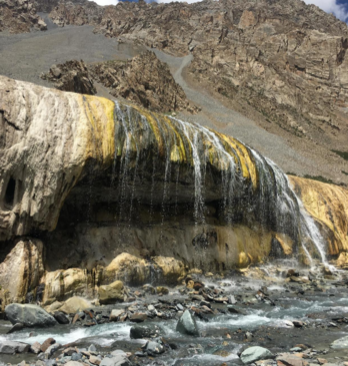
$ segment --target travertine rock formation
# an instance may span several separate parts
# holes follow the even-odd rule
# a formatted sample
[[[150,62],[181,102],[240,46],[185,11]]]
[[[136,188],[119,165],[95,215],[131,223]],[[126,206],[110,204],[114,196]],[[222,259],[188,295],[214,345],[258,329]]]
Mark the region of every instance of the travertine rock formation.
[[[306,209],[309,213],[316,221],[320,226],[323,236],[328,244],[328,252],[330,255],[337,256],[341,253],[348,253],[348,190],[342,187],[311,180],[291,176],[290,180],[294,186],[294,190],[301,199]]]
[[[45,22],[37,15],[35,6],[31,1],[27,0],[0,0],[0,32],[6,30],[12,33],[21,33],[30,32],[31,29],[42,30],[47,30],[47,26]]]
[[[160,61],[153,52],[147,51],[125,62],[119,61],[111,61],[90,65],[89,69],[92,76],[110,90],[111,95],[118,97],[122,97],[132,102],[154,111],[161,112],[166,112],[183,110],[187,110],[192,113],[197,111],[196,107],[190,105],[183,90],[175,81],[166,63]]]
[[[302,209],[283,172],[271,162],[234,138],[169,117],[98,97],[60,91],[0,77],[0,199],[0,238],[3,262],[0,266],[0,281],[3,303],[33,298],[48,305],[74,295],[97,297],[99,287],[121,280],[125,283],[158,282],[176,283],[185,273],[187,268],[200,268],[206,270],[222,270],[250,265],[270,256],[294,257],[305,262],[304,246],[320,260],[317,244]],[[318,223],[324,238],[323,251],[334,257],[348,251],[347,230],[347,193],[345,189],[293,179],[295,187],[300,193],[307,210]],[[331,204],[316,207],[317,197],[324,197]],[[19,270],[24,276],[16,277]]]
[[[63,64],[53,65],[50,69],[48,73],[41,75],[41,79],[47,80],[54,83],[55,87],[60,90],[65,91],[75,92],[84,94],[93,95],[97,93],[92,80],[88,71],[87,67],[83,61],[71,60],[73,61],[68,61]]]
[[[158,48],[175,55],[185,55],[191,52],[194,57],[189,69],[190,73],[197,81],[231,99],[247,101],[251,106],[263,114],[266,120],[279,125],[286,130],[294,134],[307,137],[333,149],[345,151],[348,137],[348,59],[345,54],[348,47],[348,29],[347,25],[313,5],[307,5],[299,0],[260,0],[256,1],[230,0],[213,1],[207,0],[199,3],[189,4],[180,2],[168,4],[124,3],[104,8],[100,22],[96,25],[95,32],[102,33],[109,37],[117,37],[124,40],[129,40]],[[54,21],[62,22],[65,13],[79,15],[78,20],[70,19],[75,24],[80,24],[82,19],[88,18],[83,7],[68,7],[63,4],[57,14],[52,14]]]

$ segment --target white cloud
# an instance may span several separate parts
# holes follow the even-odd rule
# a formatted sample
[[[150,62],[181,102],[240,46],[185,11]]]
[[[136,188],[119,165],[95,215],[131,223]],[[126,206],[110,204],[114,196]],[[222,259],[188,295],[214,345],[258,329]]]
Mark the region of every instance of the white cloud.
[[[334,13],[335,16],[340,19],[344,21],[346,21],[348,17],[348,13],[344,6],[336,3],[336,0],[303,0],[308,4],[312,4],[316,5],[325,11],[329,13]]]
[[[91,0],[93,1],[97,3],[97,4],[102,6],[111,5],[117,5],[118,1],[119,0]]]
[[[308,4],[312,4],[316,5],[325,11],[329,13],[333,13],[338,18],[344,21],[348,21],[348,12],[344,6],[336,3],[336,0],[303,0]],[[116,5],[118,2],[118,0],[91,0],[103,6],[108,5]],[[158,2],[163,3],[169,3],[173,1],[184,1],[188,3],[192,3],[201,1],[203,0],[157,0]]]

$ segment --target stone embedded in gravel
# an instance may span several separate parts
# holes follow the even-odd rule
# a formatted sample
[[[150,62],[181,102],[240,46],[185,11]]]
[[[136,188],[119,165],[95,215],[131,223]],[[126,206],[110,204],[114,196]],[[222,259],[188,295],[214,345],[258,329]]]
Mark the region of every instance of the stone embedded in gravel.
[[[53,344],[47,348],[47,349],[44,353],[48,355],[49,357],[53,355],[62,345],[60,343],[57,343]]]
[[[38,342],[36,342],[32,344],[30,348],[30,352],[36,354],[40,353],[41,351],[41,344]]]
[[[106,357],[101,361],[100,366],[131,366],[132,364],[124,354],[119,354],[117,355],[116,355],[111,358]]]
[[[125,313],[126,312],[122,309],[113,309],[111,312],[109,319],[111,321],[117,321],[121,315]]]
[[[76,353],[76,352],[71,355],[71,360],[74,361],[78,361],[82,359],[82,354],[80,353]]]
[[[65,366],[84,366],[84,364],[76,361],[70,361],[66,363]]]
[[[138,323],[145,321],[147,319],[147,315],[144,313],[135,313],[129,316],[130,321]]]
[[[195,336],[199,336],[199,331],[195,320],[191,314],[189,310],[185,310],[185,311],[180,318],[178,322],[176,327],[176,331],[180,332],[182,334]]]
[[[29,304],[21,305],[23,304],[12,303],[14,304],[7,305],[5,309],[6,316],[10,320],[12,324],[21,323],[26,327],[44,327],[53,326],[57,324],[57,320],[43,309],[36,305]]]
[[[133,339],[151,338],[158,337],[160,333],[160,328],[156,325],[152,324],[149,324],[145,325],[135,325],[131,327],[130,332],[130,338]]]
[[[7,354],[21,353],[28,352],[30,348],[30,345],[22,342],[10,341],[2,341],[0,344],[0,353]]]
[[[331,347],[331,348],[335,349],[339,349],[348,348],[348,336],[345,336],[332,342]]]
[[[89,362],[95,365],[100,365],[101,361],[101,359],[95,356],[91,355],[89,359]]]
[[[56,343],[55,339],[51,338],[46,339],[42,344],[40,349],[42,351],[40,352],[45,352],[50,346]]]
[[[245,364],[249,364],[259,360],[273,359],[275,356],[267,349],[262,347],[256,346],[254,347],[250,347],[243,351],[240,357],[241,361]]]
[[[276,362],[280,365],[299,366],[303,366],[307,365],[307,362],[302,359],[302,358],[292,354],[281,354],[275,359],[279,362]]]
[[[70,322],[66,315],[62,312],[60,311],[56,311],[53,316],[54,316],[54,317],[59,324],[69,324]]]

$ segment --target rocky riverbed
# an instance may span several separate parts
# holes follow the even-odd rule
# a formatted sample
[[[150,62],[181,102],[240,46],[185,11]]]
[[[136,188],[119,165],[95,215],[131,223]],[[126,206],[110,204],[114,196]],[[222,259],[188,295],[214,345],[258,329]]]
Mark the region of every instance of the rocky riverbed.
[[[10,320],[2,320],[0,326],[0,362],[13,364],[60,365],[65,364],[69,366],[92,365],[110,366],[119,365],[241,365],[245,363],[255,363],[259,365],[287,365],[300,366],[328,364],[346,365],[348,358],[347,335],[348,313],[348,278],[346,272],[335,272],[324,266],[312,270],[290,269],[273,265],[269,267],[254,267],[243,271],[220,274],[207,273],[203,275],[197,271],[190,273],[180,285],[173,288],[147,285],[139,288],[126,288],[128,302],[98,305],[98,298],[92,304],[82,298],[71,298],[66,301],[61,311],[57,312],[54,303],[47,309],[58,324],[42,328],[35,327],[35,318],[29,329],[17,323],[13,330]],[[28,312],[12,310],[18,305],[10,305],[6,310],[6,315],[15,323],[28,321]],[[42,314],[37,313],[36,320],[42,321]]]

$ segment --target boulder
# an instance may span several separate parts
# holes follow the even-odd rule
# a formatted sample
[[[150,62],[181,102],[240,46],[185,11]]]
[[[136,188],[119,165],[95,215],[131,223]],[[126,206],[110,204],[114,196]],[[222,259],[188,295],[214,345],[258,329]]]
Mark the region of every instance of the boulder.
[[[55,339],[51,338],[49,338],[45,340],[42,344],[40,348],[41,352],[45,352],[50,346],[56,343]]]
[[[65,366],[84,366],[84,364],[76,361],[70,361],[66,363]]]
[[[57,311],[54,313],[54,317],[59,324],[69,324],[70,322],[66,315],[62,312],[61,311]]]
[[[128,359],[126,355],[124,354],[120,353],[115,355],[111,358],[108,358],[106,357],[101,361],[100,366],[131,366],[132,364]],[[75,365],[70,365],[73,366]]]
[[[45,327],[57,325],[57,321],[52,316],[39,306],[35,305],[27,304],[23,305],[14,303],[6,306],[5,311],[7,317],[11,322],[12,324],[21,323],[26,327]]]
[[[111,304],[117,302],[123,302],[124,300],[124,286],[122,281],[116,281],[108,285],[100,286],[99,289],[99,300],[100,304]]]
[[[59,311],[69,314],[76,313],[92,307],[92,304],[87,300],[81,297],[75,296],[67,300],[61,308],[59,308]]]
[[[147,319],[147,315],[144,313],[134,313],[129,316],[130,321],[137,323],[139,323],[143,322]]]
[[[39,354],[41,351],[41,344],[38,342],[36,342],[32,344],[30,348],[30,352],[35,354]]]
[[[145,325],[135,325],[131,327],[130,332],[130,338],[132,339],[153,338],[158,337],[161,331],[161,329],[156,325],[152,324],[149,324]]]
[[[199,332],[198,327],[195,320],[191,314],[189,310],[185,310],[185,311],[180,318],[178,322],[176,327],[176,331],[180,332],[181,334],[195,336],[199,336]]]
[[[153,341],[149,341],[147,344],[145,349],[149,356],[156,355],[164,353],[164,349],[163,345],[157,342]]]
[[[240,357],[241,361],[245,364],[249,364],[259,360],[273,359],[275,356],[267,349],[262,347],[256,346],[252,347],[250,347],[243,351]]]
[[[109,319],[111,321],[117,321],[121,315],[125,313],[126,312],[122,309],[113,309],[111,312]]]
[[[21,353],[28,352],[30,349],[30,345],[25,343],[13,341],[2,341],[0,344],[0,353],[7,354]]]

